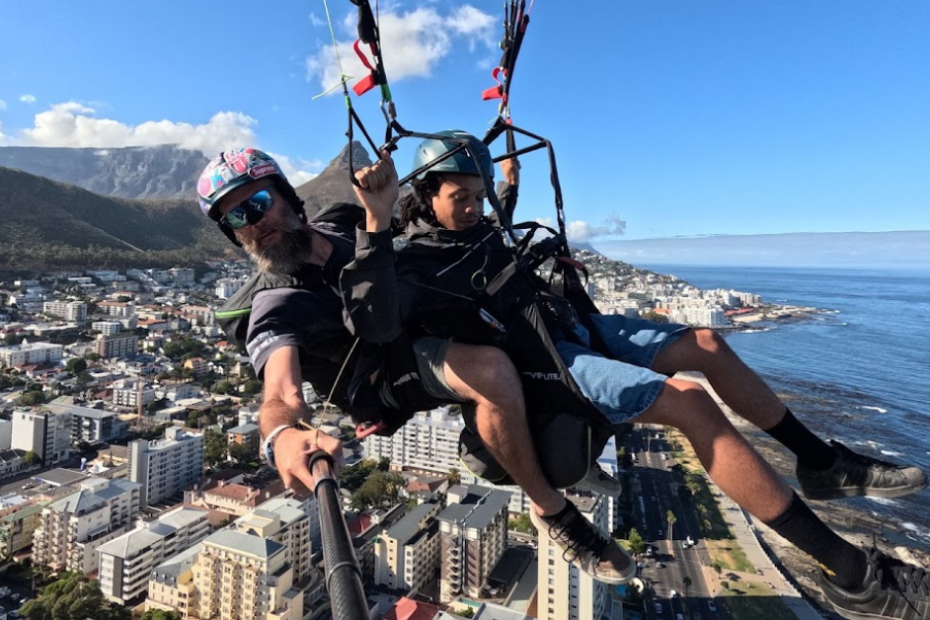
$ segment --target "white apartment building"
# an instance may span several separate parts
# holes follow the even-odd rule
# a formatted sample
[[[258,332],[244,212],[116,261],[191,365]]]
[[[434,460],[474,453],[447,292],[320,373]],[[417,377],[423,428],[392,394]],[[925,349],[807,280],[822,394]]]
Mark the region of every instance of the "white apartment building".
[[[41,459],[44,465],[50,465],[66,459],[70,456],[70,438],[71,416],[66,412],[53,412],[46,410],[14,410],[12,421],[12,449],[32,451]]]
[[[285,546],[275,541],[231,529],[216,531],[191,550],[173,558],[153,570],[145,609],[165,609],[179,612],[183,618],[209,618],[217,620],[300,620],[303,616],[303,597],[301,591],[293,588],[293,568],[288,564]]]
[[[143,507],[159,502],[182,492],[185,487],[196,482],[203,476],[204,466],[204,457],[203,434],[184,431],[176,427],[166,429],[164,438],[150,441],[140,439],[129,443],[129,478],[142,486],[141,499]]]
[[[724,310],[718,307],[686,307],[672,310],[669,317],[672,322],[682,323],[690,325],[708,327],[724,325],[728,323],[725,316]]]
[[[224,279],[216,280],[214,293],[220,299],[228,299],[236,292],[241,285],[239,280]]]
[[[465,425],[461,415],[443,407],[427,412],[419,412],[392,436],[371,435],[363,440],[366,457],[377,460],[388,458],[394,466],[446,475],[453,468],[460,472],[463,484],[476,484],[506,491],[510,494],[510,512],[521,513],[529,510],[530,498],[517,486],[497,486],[476,477],[464,468],[459,458],[458,449],[459,436]]]
[[[476,485],[466,487],[458,485],[450,488],[447,495],[448,505],[437,518],[441,537],[441,573],[440,601],[449,601],[461,594],[474,598],[481,597],[489,575],[504,553],[508,526],[508,515],[509,493]]]
[[[313,521],[319,522],[319,511],[314,509],[311,513],[309,504],[292,498],[279,497],[268,500],[235,521],[233,526],[236,530],[280,543],[284,545],[286,560],[293,570],[293,578],[295,583],[299,584],[311,576],[312,530]]]
[[[62,359],[64,346],[45,342],[29,343],[24,341],[21,345],[0,346],[0,367],[12,367],[27,364],[38,364],[48,362],[56,362]]]
[[[619,473],[619,468],[616,451],[616,436],[611,436],[606,444],[604,449],[597,462],[601,469],[613,477],[617,478]],[[608,514],[606,531],[609,533],[613,532],[619,524],[619,517],[620,502],[619,497],[612,497],[604,496],[603,500],[607,506]]]
[[[114,335],[120,333],[123,329],[123,324],[118,321],[96,321],[91,324],[92,330],[97,331],[106,336]]]
[[[99,569],[98,578],[102,592],[108,600],[122,605],[147,593],[149,580],[153,569],[167,559],[199,543],[212,532],[208,519],[209,511],[201,508],[181,506],[159,516],[156,521],[138,523],[135,529],[122,535],[99,547]]]
[[[133,301],[122,302],[112,301],[103,301],[98,304],[98,310],[112,317],[127,318],[135,315],[135,305]]]
[[[33,549],[33,558],[36,563],[48,566],[55,570],[65,570],[89,574],[99,567],[98,548],[126,531],[140,508],[140,485],[122,480],[108,480],[100,478],[89,478],[80,482],[78,491],[48,505],[42,512],[42,526],[35,531]]]
[[[135,357],[138,353],[138,347],[139,337],[134,334],[120,334],[108,336],[101,334],[97,336],[94,343],[95,353],[102,358],[106,359],[113,358]]]
[[[43,307],[43,313],[60,317],[67,321],[82,324],[86,322],[87,318],[87,303],[77,301],[65,302],[56,302],[44,302]]]
[[[573,565],[563,560],[563,550],[555,544],[546,536],[540,536],[538,552],[538,573],[537,618],[541,620],[586,620],[602,618],[610,614],[610,585],[596,581]],[[571,496],[570,499],[575,503],[582,514],[603,531],[607,531],[608,510],[606,504],[600,496]]]
[[[433,574],[440,562],[440,540],[438,522],[435,518],[443,508],[439,503],[423,503],[412,509],[396,523],[378,536],[374,543],[374,585],[383,585],[389,588],[412,592],[419,590]]]
[[[112,385],[113,391],[113,402],[115,405],[134,408],[138,407],[140,400],[143,406],[155,401],[155,391],[151,386],[141,379],[123,379],[116,382]]]

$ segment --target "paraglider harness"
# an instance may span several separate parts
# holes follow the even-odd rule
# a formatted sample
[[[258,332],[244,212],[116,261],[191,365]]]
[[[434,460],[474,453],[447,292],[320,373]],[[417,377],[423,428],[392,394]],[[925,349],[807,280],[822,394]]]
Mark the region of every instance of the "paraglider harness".
[[[589,329],[592,349],[606,353],[606,349],[589,317],[599,312],[585,291],[579,271],[587,276],[585,267],[571,256],[566,237],[562,195],[553,146],[547,139],[513,125],[509,115],[509,92],[516,56],[528,21],[522,1],[518,9],[513,1],[508,9],[501,65],[494,75],[505,77],[496,94],[503,99],[497,120],[482,140],[488,146],[506,132],[508,153],[493,159],[494,163],[541,149],[547,149],[557,214],[557,230],[534,223],[514,225],[495,194],[492,183],[482,166],[478,166],[490,202],[509,241],[513,257],[507,266],[492,277],[473,299],[485,323],[496,332],[490,342],[506,352],[521,375],[530,430],[543,473],[555,488],[565,488],[579,482],[593,465],[616,428],[582,393],[558,353],[548,328],[561,325],[568,338],[574,337],[564,311],[566,301],[575,312],[569,312]],[[376,147],[351,104],[343,74],[342,86],[348,109],[349,171],[352,182],[357,185],[351,147],[356,124],[374,152],[394,151],[400,138],[414,138],[458,142],[457,146],[399,180],[401,186],[432,167],[464,150],[476,163],[480,159],[467,139],[410,131],[399,124],[384,70],[376,21],[367,0],[349,0],[359,8],[359,39],[354,48],[372,73],[354,88],[359,96],[378,85],[382,93],[381,109],[386,120],[385,145]],[[460,435],[459,454],[464,465],[474,474],[497,484],[514,484],[512,479],[488,451],[478,435],[473,412],[463,406],[466,427]],[[393,390],[398,402],[422,398],[423,390],[419,381],[409,381]],[[398,349],[411,347],[407,336],[385,346],[387,363],[406,354]],[[360,436],[374,432],[385,434],[385,423],[360,427]],[[535,141],[528,147],[516,149],[514,133]],[[549,278],[544,281],[535,271],[545,263],[552,263]],[[542,227],[552,236],[532,244],[534,235]],[[359,49],[362,42],[368,45],[372,58],[370,64]],[[485,92],[486,100],[495,96],[490,90]],[[516,230],[528,231],[519,237]],[[495,307],[497,315],[486,310]]]

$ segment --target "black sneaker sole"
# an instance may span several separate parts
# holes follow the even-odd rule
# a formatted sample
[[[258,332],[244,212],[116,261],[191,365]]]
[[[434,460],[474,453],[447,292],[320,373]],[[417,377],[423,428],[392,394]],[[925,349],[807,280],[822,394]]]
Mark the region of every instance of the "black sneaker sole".
[[[920,492],[927,488],[927,484],[925,481],[922,485],[887,489],[866,487],[845,487],[841,488],[813,490],[809,491],[801,487],[803,495],[806,499],[817,500],[824,500],[843,499],[853,497],[873,497],[891,499],[905,496]],[[866,617],[880,617],[878,616],[863,616]]]

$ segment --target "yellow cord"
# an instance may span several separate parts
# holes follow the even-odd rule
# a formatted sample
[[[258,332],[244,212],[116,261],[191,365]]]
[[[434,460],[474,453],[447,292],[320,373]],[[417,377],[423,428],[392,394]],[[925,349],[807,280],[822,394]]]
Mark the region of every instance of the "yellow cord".
[[[355,76],[348,75],[344,72],[338,50],[338,44],[336,40],[329,8],[326,0],[323,0],[324,7],[333,44],[334,53],[340,73],[340,82],[336,85],[322,93],[312,97],[312,100],[325,96],[332,92],[341,86],[344,88],[347,81],[353,79]]]

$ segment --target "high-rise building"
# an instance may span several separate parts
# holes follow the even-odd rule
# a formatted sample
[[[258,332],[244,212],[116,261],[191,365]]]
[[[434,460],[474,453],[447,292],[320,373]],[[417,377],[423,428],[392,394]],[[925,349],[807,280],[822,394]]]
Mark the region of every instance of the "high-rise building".
[[[47,410],[17,410],[13,412],[12,449],[30,451],[40,458],[44,465],[50,465],[68,458],[70,453],[70,435],[71,417],[69,413],[63,411],[54,413]]]
[[[82,324],[86,322],[87,318],[87,303],[77,301],[65,302],[59,302],[44,302],[42,312],[63,318],[67,321]]]
[[[458,485],[450,488],[447,495],[448,505],[438,517],[441,540],[441,576],[440,599],[446,602],[461,594],[472,597],[482,597],[481,591],[494,567],[500,559],[506,547],[509,496],[507,492],[476,485],[466,487]]]
[[[182,493],[185,487],[195,483],[203,476],[204,466],[204,455],[203,434],[184,431],[176,427],[169,427],[165,432],[165,438],[149,441],[140,439],[129,443],[129,479],[142,485],[142,505],[147,506]]]
[[[97,338],[94,344],[95,348],[95,353],[102,358],[116,358],[135,357],[138,353],[138,336],[134,334],[129,334],[105,336],[101,334]]]
[[[123,480],[108,480],[100,478],[89,478],[80,482],[78,491],[48,505],[42,512],[42,526],[35,531],[33,549],[33,561],[56,570],[65,570],[89,574],[98,568],[98,550],[100,546],[122,534],[129,528],[132,519],[140,509],[140,485]]]
[[[143,406],[155,401],[155,390],[142,379],[122,379],[113,384],[113,404],[126,407],[137,408],[139,404],[140,397]]]
[[[280,543],[233,529],[224,529],[214,533],[189,551],[170,559],[152,571],[146,609],[162,609],[180,612],[183,618],[208,618],[218,620],[300,620],[303,616],[303,597],[301,591],[292,587],[294,572],[287,560],[286,546]]]
[[[285,546],[285,554],[287,562],[293,568],[294,582],[299,584],[311,576],[311,530],[313,522],[319,520],[318,510],[308,511],[309,505],[292,498],[273,498],[263,503],[235,521],[233,527],[239,531],[258,536],[262,538],[275,541]]]
[[[149,580],[153,568],[165,560],[197,544],[213,531],[208,522],[209,511],[201,508],[181,506],[159,516],[156,521],[138,523],[136,528],[98,547],[99,571],[98,576],[101,590],[108,600],[124,605],[129,601],[147,593]]]
[[[374,544],[375,563],[374,568],[374,585],[384,585],[391,589],[409,591],[419,590],[435,572],[440,560],[440,540],[438,523],[435,518],[443,508],[440,504],[427,502],[419,505],[412,509],[393,525],[378,536]]]
[[[604,617],[610,613],[610,600],[609,585],[594,580],[585,573],[563,559],[564,551],[546,536],[539,536],[538,559],[538,575],[537,616],[538,620],[587,620]],[[582,515],[603,531],[606,531],[608,523],[608,505],[601,496],[577,496],[573,495],[568,498],[575,503]]]

